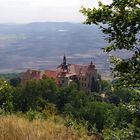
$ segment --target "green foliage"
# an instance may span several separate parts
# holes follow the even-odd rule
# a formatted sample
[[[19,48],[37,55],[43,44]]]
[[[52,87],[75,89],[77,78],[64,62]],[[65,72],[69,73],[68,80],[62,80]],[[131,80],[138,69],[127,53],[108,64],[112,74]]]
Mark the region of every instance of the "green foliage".
[[[96,81],[94,77],[92,78],[91,87],[91,92],[95,92],[93,91],[98,92],[99,92],[100,88],[99,85],[99,81]]]
[[[111,90],[111,86],[112,86],[110,81],[102,80],[100,82],[101,87],[101,91],[110,91]]]
[[[57,87],[55,83],[52,79],[44,78],[40,80],[33,80],[27,81],[16,86],[17,87],[13,87],[5,81],[0,80],[0,104],[1,108],[0,113],[2,115],[14,111],[17,115],[26,117],[31,121],[35,119],[49,119],[55,121],[53,122],[62,123],[66,125],[66,126],[77,130],[80,134],[84,135],[88,132],[88,135],[93,135],[98,132],[103,135],[105,139],[109,139],[118,137],[126,139],[132,137],[131,132],[133,133],[133,138],[139,138],[140,126],[140,111],[139,99],[140,97],[136,90],[122,89],[112,89],[112,85],[107,81],[102,81],[102,92],[107,93],[104,100],[99,93],[94,92],[87,94],[79,90],[76,83],[72,83],[66,87]],[[114,95],[119,101],[118,103],[114,99]]]
[[[106,129],[103,131],[103,136],[105,139],[106,140],[134,140],[134,133],[133,126],[128,126],[128,128],[118,129],[120,128]]]
[[[15,87],[19,85],[21,83],[21,79],[18,77],[14,77],[16,78],[11,78],[10,80],[10,84]]]
[[[84,97],[85,93],[81,92],[78,91],[78,87],[76,83],[70,83],[70,85],[66,87],[60,88],[57,94],[57,99],[56,103],[59,110],[63,111],[65,104],[70,103],[72,101],[73,101],[74,98],[77,99],[74,97],[78,96],[82,96],[83,95]],[[76,94],[79,93],[81,94]]]
[[[0,79],[7,80],[7,81],[13,78],[18,78],[20,75],[20,73],[0,73]]]
[[[0,116],[3,115],[7,114],[6,113],[4,109],[2,108],[0,108]]]
[[[99,132],[100,131],[104,128],[104,126],[106,123],[107,111],[112,110],[113,108],[113,106],[105,103],[95,102],[91,102],[90,104],[89,102],[85,108],[85,112],[83,112],[84,119],[90,122],[93,126],[94,123],[95,125]],[[110,117],[109,115],[108,117]]]
[[[89,129],[89,125],[90,126],[88,122],[84,120],[81,120],[77,121],[73,116],[69,115],[68,114],[65,118],[65,123],[64,121],[65,126],[70,127],[78,131],[80,134],[81,135],[83,136],[88,133],[88,129],[91,133],[96,133],[97,131],[97,129],[93,126],[92,125]]]
[[[109,45],[103,49],[107,52],[109,52],[113,50],[121,50],[123,49],[131,51],[132,55],[132,57],[126,59],[122,59],[114,57],[111,57],[111,61],[114,65],[113,71],[114,71],[115,76],[120,77],[120,83],[124,85],[124,86],[139,87],[140,85],[140,69],[139,71],[140,65],[140,40],[139,36],[140,26],[140,2],[137,0],[113,0],[111,4],[109,5],[105,5],[100,2],[99,3],[99,8],[87,8],[82,7],[80,11],[86,16],[86,20],[85,23],[88,24],[95,24],[100,25],[100,27],[102,31],[106,36],[106,40],[108,41]]]
[[[58,111],[55,104],[49,103],[47,103],[47,105],[45,109],[40,112],[44,115],[45,118],[50,117],[51,117],[58,114]]]
[[[106,99],[107,97],[108,102],[112,103],[117,105],[121,103],[128,103],[134,99],[135,98],[136,98],[134,94],[133,90],[128,89],[124,88],[120,88],[122,89],[114,89],[113,91],[107,92]]]
[[[33,121],[34,119],[38,119],[39,117],[39,113],[35,111],[31,110],[30,109],[27,113],[26,111],[26,118],[30,120],[28,121]]]
[[[88,102],[97,101],[102,102],[104,100],[99,93],[95,92],[93,92],[89,94],[88,97]]]
[[[2,108],[6,111],[8,112],[12,112],[13,110],[13,98],[12,94],[13,92],[13,88],[9,85],[10,84],[3,80],[0,80],[0,108]]]
[[[140,0],[113,0],[111,4],[105,5],[100,2],[98,8],[87,8],[81,7],[81,11],[86,17],[85,24],[96,24],[100,26],[100,28],[105,35],[105,40],[108,41],[109,45],[103,49],[105,52],[109,52],[119,50],[126,50],[131,54],[129,58],[119,58],[115,56],[110,56],[110,61],[112,64],[112,71],[116,80],[112,82],[115,84],[115,88],[110,88],[104,80],[101,84],[102,91],[105,91],[107,95],[105,100],[116,105],[115,109],[108,109],[105,113],[107,112],[106,124],[104,124],[103,135],[106,140],[136,140],[140,139],[140,125],[139,127],[140,121],[140,108],[139,103],[140,99],[140,95],[136,95],[136,91],[140,91],[135,89],[133,92],[130,88],[140,88],[140,35],[139,37],[140,29]],[[116,89],[116,87],[123,87],[123,89]],[[130,87],[127,90],[126,87]]]
[[[34,80],[28,81],[22,84],[16,88],[14,96],[14,104],[16,109],[19,110],[24,111],[28,111],[29,109],[36,110],[38,109],[36,108],[42,107],[40,108],[45,108],[45,104],[48,102],[56,102],[56,97],[57,87],[54,81],[50,79],[46,78],[47,79],[38,80]]]

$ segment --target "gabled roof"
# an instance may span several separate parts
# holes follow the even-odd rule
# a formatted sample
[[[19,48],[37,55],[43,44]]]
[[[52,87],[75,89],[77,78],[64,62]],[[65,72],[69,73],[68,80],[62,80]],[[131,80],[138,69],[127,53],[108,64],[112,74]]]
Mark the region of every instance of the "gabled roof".
[[[59,73],[55,70],[45,70],[44,73],[46,76],[51,78],[56,79],[58,74]]]
[[[68,77],[76,75],[85,75],[88,71],[93,70],[95,69],[95,65],[91,64],[89,65],[75,64],[70,64],[68,67],[68,69],[69,70],[65,71],[60,67],[57,68],[57,72],[58,72],[60,76],[62,74],[66,76],[64,77]]]
[[[88,66],[87,65],[73,64],[72,66],[74,67],[76,75],[85,74],[87,73],[87,70]]]
[[[91,64],[87,65],[77,64],[69,64],[65,65],[68,66],[64,69],[61,64],[59,67],[58,66],[56,70],[47,70],[43,71],[31,70],[27,70],[23,75],[23,79],[30,79],[34,78],[37,79],[41,79],[44,74],[45,76],[55,79],[58,83],[57,79],[58,81],[58,77],[67,77],[78,76],[82,75],[83,76],[87,74],[89,72],[93,70],[95,70],[95,65],[93,65],[92,61]]]

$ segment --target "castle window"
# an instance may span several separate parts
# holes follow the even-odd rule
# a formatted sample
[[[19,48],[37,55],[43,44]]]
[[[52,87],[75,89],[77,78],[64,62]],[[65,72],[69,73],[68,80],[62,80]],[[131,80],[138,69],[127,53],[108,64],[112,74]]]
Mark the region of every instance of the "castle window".
[[[66,81],[62,80],[62,84],[64,84],[64,82]]]
[[[86,88],[86,83],[85,86]]]

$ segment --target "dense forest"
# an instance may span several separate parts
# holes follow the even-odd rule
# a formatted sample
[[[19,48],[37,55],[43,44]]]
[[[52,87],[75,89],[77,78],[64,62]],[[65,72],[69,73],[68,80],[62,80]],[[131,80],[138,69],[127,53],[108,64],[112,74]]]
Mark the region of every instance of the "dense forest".
[[[71,127],[80,133],[81,137],[85,134],[91,137],[96,134],[103,137],[106,140],[119,140],[119,139],[123,140],[140,139],[140,107],[139,102],[140,98],[139,94],[136,90],[132,89],[124,88],[118,88],[114,86],[115,82],[113,84],[109,81],[102,80],[100,84],[101,86],[101,91],[98,93],[95,92],[87,94],[79,90],[77,83],[72,83],[66,87],[59,87],[55,84],[54,80],[46,77],[40,80],[32,80],[21,83],[17,77],[11,79],[8,81],[0,80],[0,99],[1,115],[15,114],[18,115],[20,114],[31,121],[38,119],[45,120],[54,118],[56,122],[61,120],[66,127]]]

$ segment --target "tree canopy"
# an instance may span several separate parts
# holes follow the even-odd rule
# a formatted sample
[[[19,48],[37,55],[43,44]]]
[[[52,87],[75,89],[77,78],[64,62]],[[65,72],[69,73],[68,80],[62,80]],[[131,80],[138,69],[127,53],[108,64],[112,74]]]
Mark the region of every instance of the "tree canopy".
[[[105,40],[107,40],[109,44],[109,45],[104,48],[104,52],[109,52],[119,50],[127,50],[126,54],[127,53],[131,54],[129,58],[118,58],[114,56],[111,57],[111,61],[113,64],[113,68],[114,76],[119,77],[119,83],[123,84],[124,86],[135,87],[139,87],[140,85],[140,1],[138,0],[113,0],[111,4],[109,5],[104,5],[103,3],[99,2],[99,7],[97,8],[86,8],[82,7],[80,11],[86,16],[86,20],[85,23],[88,24],[94,24],[99,25],[102,31],[105,35]]]

